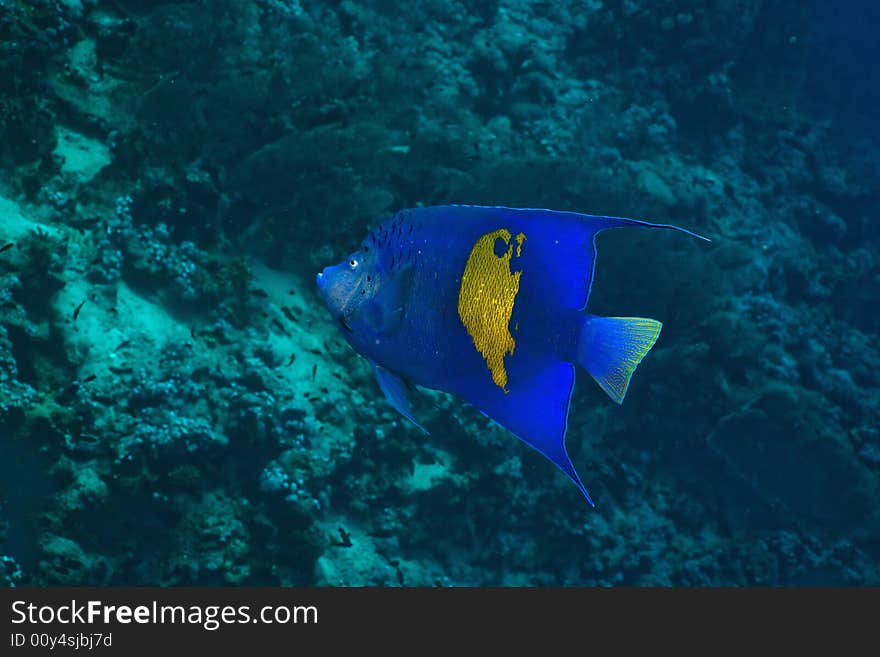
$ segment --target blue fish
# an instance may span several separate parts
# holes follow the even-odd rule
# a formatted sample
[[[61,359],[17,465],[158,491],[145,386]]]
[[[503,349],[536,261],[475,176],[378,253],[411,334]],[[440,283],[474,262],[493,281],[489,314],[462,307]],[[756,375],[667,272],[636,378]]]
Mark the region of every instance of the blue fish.
[[[594,316],[586,312],[595,267],[597,234],[606,229],[629,226],[671,229],[702,239],[707,239],[682,228],[623,218],[538,209],[452,205],[402,210],[378,226],[343,263],[325,268],[317,277],[319,292],[350,345],[372,362],[379,387],[394,408],[424,431],[414,414],[407,394],[414,384],[459,396],[549,459],[572,480],[591,505],[595,505],[572,463],[564,446],[576,364],[586,370],[615,403],[623,402],[633,372],[657,340],[662,324],[654,319]]]

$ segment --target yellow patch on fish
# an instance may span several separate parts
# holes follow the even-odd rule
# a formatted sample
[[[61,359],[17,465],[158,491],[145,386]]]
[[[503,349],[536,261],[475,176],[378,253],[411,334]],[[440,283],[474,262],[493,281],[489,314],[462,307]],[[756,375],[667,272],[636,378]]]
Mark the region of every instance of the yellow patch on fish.
[[[472,338],[475,346],[486,361],[494,382],[506,393],[508,379],[504,364],[504,357],[514,353],[516,343],[508,328],[519,286],[521,272],[511,272],[510,263],[513,253],[510,231],[502,228],[484,235],[475,243],[470,253],[462,276],[458,302],[458,313],[463,324]],[[523,241],[527,238],[522,232],[516,235],[516,257],[520,257]],[[502,239],[508,250],[499,257],[495,253],[495,241]]]

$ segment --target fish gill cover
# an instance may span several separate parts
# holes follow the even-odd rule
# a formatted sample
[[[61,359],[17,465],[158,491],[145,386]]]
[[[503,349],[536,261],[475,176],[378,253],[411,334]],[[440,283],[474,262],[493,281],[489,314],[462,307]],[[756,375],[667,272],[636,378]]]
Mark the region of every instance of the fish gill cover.
[[[861,105],[876,97],[877,67],[859,8],[828,21],[826,4],[786,0],[436,0],[256,1],[0,0],[0,584],[613,585],[880,584],[880,421],[880,261],[878,136]],[[370,228],[399,209],[452,203],[556,208],[682,225],[713,238],[711,248],[672,234],[603,234],[589,312],[663,318],[663,333],[618,407],[595,386],[579,385],[572,400],[567,446],[600,506],[591,510],[566,479],[490,420],[447,395],[428,392],[411,398],[429,437],[402,419],[382,397],[368,363],[347,346],[314,287],[315,272],[348,256]]]

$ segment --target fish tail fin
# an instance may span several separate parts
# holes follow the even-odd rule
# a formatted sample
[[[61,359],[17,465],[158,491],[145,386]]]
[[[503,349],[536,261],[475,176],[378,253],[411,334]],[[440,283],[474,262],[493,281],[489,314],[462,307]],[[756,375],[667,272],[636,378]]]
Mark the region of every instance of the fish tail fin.
[[[633,372],[658,339],[662,326],[661,322],[646,318],[602,317],[585,314],[577,346],[577,363],[590,374],[614,402],[621,404],[626,394]]]

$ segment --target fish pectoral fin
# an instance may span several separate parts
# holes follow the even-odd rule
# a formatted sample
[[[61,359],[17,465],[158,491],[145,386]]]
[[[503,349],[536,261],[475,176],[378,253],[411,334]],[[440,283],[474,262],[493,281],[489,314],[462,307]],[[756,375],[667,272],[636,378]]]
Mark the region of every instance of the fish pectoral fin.
[[[364,306],[363,316],[367,324],[379,335],[388,336],[394,334],[400,326],[405,314],[405,308],[411,292],[413,277],[413,270],[410,266],[394,272],[392,279],[382,284],[379,291],[371,301]]]
[[[426,434],[430,434],[425,427],[415,419],[407,394],[407,383],[400,377],[389,370],[377,364],[374,364],[374,370],[377,381],[385,397],[394,408],[402,415],[414,424]]]
[[[619,404],[623,402],[633,373],[641,361],[656,342],[662,327],[660,321],[644,318],[614,317],[602,317],[586,315],[578,344],[577,362],[585,368],[612,400]]]

